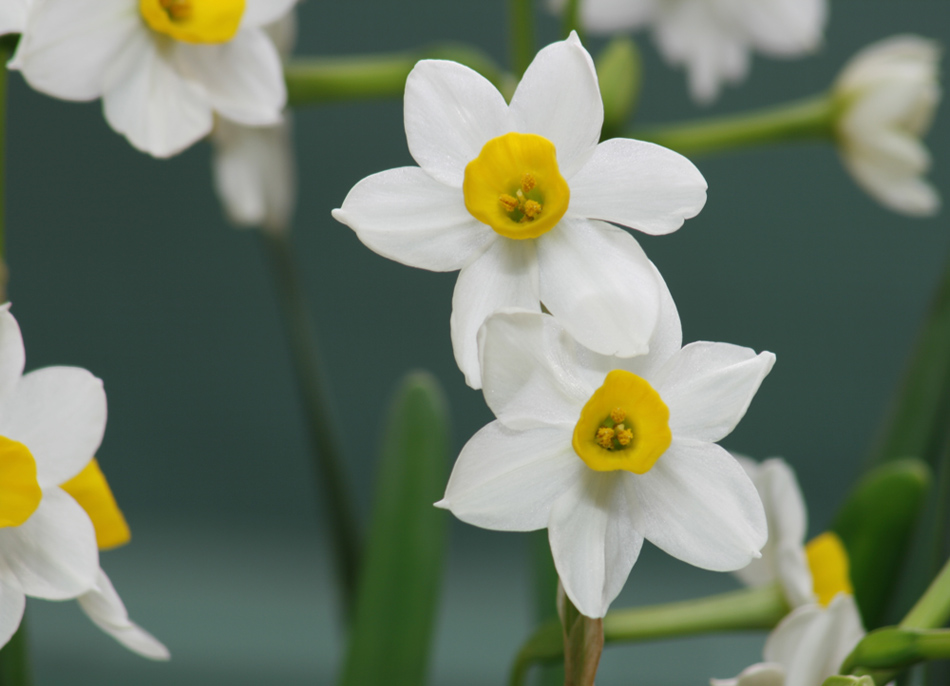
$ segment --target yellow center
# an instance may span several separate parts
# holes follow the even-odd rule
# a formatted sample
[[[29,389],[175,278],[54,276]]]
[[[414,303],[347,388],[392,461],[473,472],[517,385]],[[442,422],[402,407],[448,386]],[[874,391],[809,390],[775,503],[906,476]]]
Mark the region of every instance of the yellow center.
[[[582,410],[574,431],[572,445],[578,456],[594,471],[624,470],[639,474],[647,473],[670,445],[672,436],[669,426],[669,410],[659,395],[646,380],[626,370],[613,370],[607,374],[603,385],[595,391]]]
[[[832,532],[826,532],[816,537],[805,546],[806,554],[813,580],[813,590],[822,606],[827,607],[838,593],[854,594],[849,575],[849,561],[847,553],[840,538]]]
[[[533,134],[509,133],[490,140],[483,147],[478,157],[466,166],[463,184],[464,201],[467,209],[478,220],[488,225],[500,235],[514,239],[536,238],[551,230],[560,220],[568,208],[570,193],[567,183],[559,172],[554,145],[547,138]]]
[[[127,523],[95,458],[93,458],[79,474],[61,486],[65,491],[71,495],[88,514],[94,525],[98,547],[103,550],[123,545],[130,540],[130,531]]]
[[[245,0],[139,0],[140,11],[147,24],[155,31],[166,35],[176,40],[192,43],[222,43],[231,40],[238,31],[245,8]]]
[[[26,446],[16,441],[0,436],[0,527],[15,527],[24,523],[38,507],[42,498],[42,492],[37,480],[37,473],[35,460]]]

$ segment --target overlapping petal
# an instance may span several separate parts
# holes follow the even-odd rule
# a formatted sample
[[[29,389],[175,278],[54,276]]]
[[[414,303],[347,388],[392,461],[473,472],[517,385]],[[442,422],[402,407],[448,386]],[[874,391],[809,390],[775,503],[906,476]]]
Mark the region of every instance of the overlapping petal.
[[[755,487],[740,465],[722,448],[715,444],[676,438],[675,432],[673,443],[649,472],[623,480],[631,513],[633,527],[648,540],[671,555],[699,567],[716,571],[732,571],[743,567],[757,557],[767,538],[767,524],[762,504]]]
[[[0,408],[5,403],[10,395],[14,393],[25,365],[25,353],[20,329],[16,320],[9,311],[9,303],[0,306]]]
[[[486,142],[507,132],[507,106],[502,96],[494,86],[478,73],[456,62],[436,60],[422,60],[414,67],[407,78],[404,102],[404,120],[409,150],[416,162],[433,178],[456,189],[461,189],[466,165],[477,157]]]
[[[608,221],[656,235],[670,233],[681,227],[685,220],[699,213],[706,201],[706,181],[696,167],[683,156],[659,145],[630,139],[612,139],[599,144],[589,161],[571,180],[571,201],[568,215]]]
[[[515,432],[496,421],[487,425],[468,441],[454,466],[444,497],[437,505],[451,510],[459,519],[484,528],[509,531],[529,531],[546,527],[553,503],[581,477],[586,468],[570,447],[570,428],[553,427]]]
[[[242,19],[241,28],[260,27],[274,23],[289,13],[298,0],[245,0],[245,7]]]
[[[332,211],[334,218],[352,228],[363,243],[379,254],[411,266],[437,271],[450,271],[462,268],[499,237],[468,213],[461,195],[458,191],[434,180],[419,167],[403,167],[382,172],[366,177],[350,190],[341,208]],[[472,330],[474,349],[474,334],[481,321]]]

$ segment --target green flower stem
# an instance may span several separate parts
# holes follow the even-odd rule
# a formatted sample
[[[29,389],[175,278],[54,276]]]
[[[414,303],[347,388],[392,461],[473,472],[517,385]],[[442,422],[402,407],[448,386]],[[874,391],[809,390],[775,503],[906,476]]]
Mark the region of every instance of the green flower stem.
[[[509,0],[509,20],[511,63],[516,76],[520,78],[524,73],[534,57],[534,17],[532,0]]]
[[[564,33],[565,37],[569,36],[572,31],[576,31],[583,42],[583,37],[580,22],[580,10],[581,0],[568,0],[564,12]]]
[[[727,150],[792,141],[833,139],[837,108],[834,98],[829,94],[822,94],[810,98],[760,110],[714,118],[670,125],[639,128],[627,133],[628,137],[657,143],[688,156],[713,153]]]
[[[901,670],[923,661],[945,659],[950,659],[950,630],[911,630],[892,627],[886,627],[870,633],[863,639],[842,664],[842,672],[851,672],[859,666],[868,669]]]
[[[944,626],[950,619],[950,560],[947,560],[940,572],[917,602],[899,625],[901,629],[934,629]]]
[[[635,642],[727,631],[771,629],[790,611],[782,590],[776,584],[763,587],[739,590],[699,599],[609,612],[603,622],[605,643]],[[519,651],[509,682],[510,686],[519,686],[524,683],[529,668],[535,663],[556,661],[563,658],[563,640],[560,622],[552,621],[540,626]]]
[[[0,649],[0,686],[31,686],[33,682],[29,657],[26,618],[25,614],[17,630],[7,644]]]
[[[510,80],[486,54],[472,47],[460,44],[441,44],[419,50],[373,55],[295,58],[289,61],[284,68],[289,106],[297,106],[345,101],[402,97],[407,76],[420,59],[441,59],[452,60],[468,66],[484,76],[503,92],[510,86]]]
[[[319,490],[324,493],[337,574],[344,593],[344,609],[349,617],[355,603],[361,548],[355,508],[343,470],[339,436],[332,415],[326,381],[323,372],[316,331],[308,310],[300,278],[287,235],[274,232],[258,231],[273,276],[299,391],[303,406],[313,454],[313,467]]]

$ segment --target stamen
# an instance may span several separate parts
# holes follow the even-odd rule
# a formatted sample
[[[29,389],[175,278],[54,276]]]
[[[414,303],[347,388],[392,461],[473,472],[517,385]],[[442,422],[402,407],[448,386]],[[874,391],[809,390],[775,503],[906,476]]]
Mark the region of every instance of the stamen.
[[[527,193],[534,189],[536,185],[536,181],[534,176],[530,173],[524,173],[522,180],[522,189],[524,193]]]
[[[626,413],[624,409],[620,407],[617,407],[612,410],[610,415],[615,424],[618,424],[624,421],[626,417]]]
[[[541,214],[542,208],[541,204],[533,200],[527,200],[524,204],[523,213],[530,220],[537,218]]]
[[[615,434],[614,429],[606,427],[600,427],[597,432],[596,439],[597,443],[603,448],[609,450],[613,448],[613,441]]]
[[[514,212],[518,208],[519,204],[519,199],[507,194],[503,194],[499,197],[499,201],[508,213]]]
[[[172,19],[180,21],[188,19],[192,14],[192,7],[189,0],[159,0],[162,7],[169,15]]]
[[[627,428],[622,424],[618,424],[615,429],[617,441],[619,442],[621,446],[626,446],[630,444],[633,439],[633,431]]]

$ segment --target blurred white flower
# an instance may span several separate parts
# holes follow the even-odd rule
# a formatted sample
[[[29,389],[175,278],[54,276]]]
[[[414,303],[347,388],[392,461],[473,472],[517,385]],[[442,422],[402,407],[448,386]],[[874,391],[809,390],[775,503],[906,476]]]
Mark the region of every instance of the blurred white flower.
[[[622,587],[639,554],[644,539],[683,561],[709,570],[728,571],[743,567],[756,557],[767,539],[766,518],[757,491],[737,460],[715,443],[733,431],[774,362],[774,355],[728,344],[699,342],[681,348],[680,321],[667,294],[648,354],[630,358],[602,356],[579,345],[553,316],[510,310],[489,317],[478,334],[485,400],[498,418],[470,438],[455,464],[443,500],[437,503],[468,523],[495,530],[524,531],[547,528],[554,561],[567,596],[584,616],[602,617]]]
[[[781,584],[787,600],[792,608],[815,603],[827,607],[838,593],[853,594],[850,581],[848,556],[839,538],[832,531],[821,534],[806,545],[807,515],[804,501],[794,472],[786,462],[779,458],[768,459],[760,464],[747,458],[736,456],[754,483],[762,500],[768,523],[769,539],[762,551],[762,557],[754,560],[746,567],[736,571],[736,575],[749,586],[761,586],[777,582]]]
[[[456,360],[471,387],[480,388],[476,335],[484,319],[494,311],[511,306],[541,311],[541,302],[583,345],[604,354],[642,355],[656,321],[663,287],[635,238],[607,221],[654,234],[669,234],[699,212],[705,202],[705,181],[693,164],[679,154],[650,143],[618,138],[597,145],[604,117],[594,64],[574,33],[569,39],[544,47],[529,66],[509,105],[489,82],[471,69],[450,61],[423,60],[416,65],[406,81],[405,122],[409,150],[420,167],[405,167],[379,173],[359,181],[332,216],[354,229],[361,241],[379,254],[411,266],[438,271],[461,270],[453,298],[451,333]]]
[[[6,0],[0,4],[0,35],[15,33],[22,33],[26,20],[30,0]]]
[[[7,643],[19,625],[27,596],[56,600],[89,598],[112,592],[107,601],[113,608],[121,602],[110,587],[104,588],[96,538],[101,528],[104,543],[117,544],[127,537],[124,521],[116,521],[111,493],[93,457],[102,439],[106,421],[106,400],[101,381],[83,369],[72,367],[50,367],[23,374],[25,354],[18,324],[6,305],[0,308],[0,645]],[[164,647],[133,624],[131,632],[145,636],[137,650],[148,657],[168,657]]]
[[[865,634],[853,596],[842,594],[837,596],[827,609],[813,604],[800,607],[794,610],[780,622],[767,639],[763,653],[765,662],[752,665],[733,679],[711,679],[712,686],[821,686],[827,677],[837,674],[844,660]]]
[[[749,53],[754,50],[769,56],[786,58],[802,56],[816,50],[820,46],[827,15],[827,0],[584,0],[580,4],[581,24],[592,33],[614,33],[650,27],[658,49],[669,63],[687,68],[691,95],[696,101],[707,103],[716,98],[723,83],[738,83],[746,77],[749,69]],[[556,10],[562,11],[568,0],[550,0]]]
[[[855,55],[845,66],[834,87],[841,113],[837,121],[840,157],[860,186],[887,208],[913,216],[934,215],[940,208],[940,196],[933,186],[922,178],[931,165],[930,154],[920,139],[930,128],[941,94],[939,71],[940,48],[935,41],[912,35],[898,35],[868,46]]]
[[[278,124],[286,96],[279,54],[270,37],[260,28],[286,15],[296,0],[62,0],[32,0],[20,44],[11,66],[20,69],[32,87],[55,97],[81,101],[102,98],[107,122],[139,149],[159,157],[174,155],[211,132],[214,112],[245,125],[260,126]]]
[[[271,126],[247,126],[217,116],[210,140],[214,146],[212,166],[215,188],[230,221],[239,226],[250,227],[254,226],[278,232],[287,230],[294,210],[296,191],[296,175],[294,158],[291,146],[292,135],[290,113],[285,111],[281,122]],[[284,60],[289,56],[296,38],[296,25],[295,14],[292,10],[279,21],[265,27]]]

